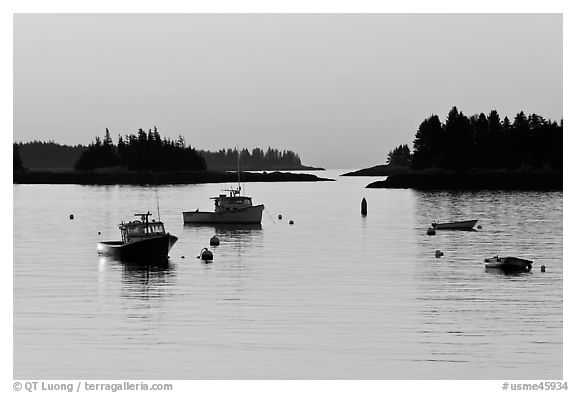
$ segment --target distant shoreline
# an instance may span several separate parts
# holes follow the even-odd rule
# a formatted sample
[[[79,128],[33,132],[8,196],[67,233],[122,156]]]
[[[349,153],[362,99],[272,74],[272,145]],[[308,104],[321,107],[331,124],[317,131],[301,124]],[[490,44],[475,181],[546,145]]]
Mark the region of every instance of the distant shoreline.
[[[388,164],[386,165],[379,165],[343,174],[340,176],[389,176],[399,174],[410,173],[414,171],[410,168],[405,166],[392,165]]]
[[[268,171],[266,172],[281,171],[295,171],[299,170],[304,171],[325,171],[325,168],[308,166],[301,165],[299,166],[282,166],[264,167],[266,166],[258,167],[242,165],[241,170],[247,172],[252,171],[257,172],[261,172]],[[224,166],[211,166],[206,170],[211,171],[220,172],[227,171],[231,171],[235,172],[237,168],[228,167]]]
[[[409,188],[423,190],[538,190],[563,191],[563,171],[497,171],[475,172],[456,172],[432,170],[425,170],[387,176],[386,180],[369,183],[365,188]]]
[[[14,143],[20,156],[23,167],[38,171],[67,170],[79,169],[86,170],[102,167],[103,162],[94,163],[90,164],[90,160],[94,160],[96,156],[105,157],[102,151],[96,154],[93,153],[87,163],[85,157],[78,167],[80,157],[95,147],[91,145],[86,146],[82,145],[70,146],[53,142],[32,141]],[[243,171],[310,171],[323,170],[325,168],[303,165],[295,152],[270,148],[266,151],[255,147],[251,152],[246,149],[242,150],[241,167]],[[193,155],[200,154],[207,166],[182,166],[182,164],[174,166],[170,164],[175,158],[171,159],[155,157],[160,162],[164,162],[164,166],[157,167],[135,162],[136,156],[132,157],[130,166],[134,169],[155,170],[169,171],[175,168],[182,168],[182,170],[236,171],[238,167],[237,152],[231,149],[222,149],[215,152],[193,149],[194,153],[187,153]],[[123,140],[122,147],[113,144],[108,130],[104,136],[116,159],[106,163],[112,165],[128,165],[127,156],[119,157],[120,151],[127,155],[127,147],[126,143],[130,144],[130,138]],[[147,148],[155,149],[159,147],[158,142],[161,138],[160,134],[148,134],[131,135],[149,143],[150,136],[154,142]],[[181,147],[174,146],[169,142],[165,142],[178,151]],[[150,156],[150,152],[144,149],[144,156]]]
[[[109,170],[92,171],[58,170],[54,171],[42,170],[22,170],[13,172],[13,184],[71,184],[94,185],[155,184],[191,184],[214,183],[236,183],[238,178],[236,173],[207,170],[203,171],[144,172],[134,171],[117,171]],[[313,174],[295,173],[290,173],[274,171],[270,172],[257,173],[245,172],[241,174],[241,181],[246,182],[301,182],[334,181],[333,179],[320,178]]]

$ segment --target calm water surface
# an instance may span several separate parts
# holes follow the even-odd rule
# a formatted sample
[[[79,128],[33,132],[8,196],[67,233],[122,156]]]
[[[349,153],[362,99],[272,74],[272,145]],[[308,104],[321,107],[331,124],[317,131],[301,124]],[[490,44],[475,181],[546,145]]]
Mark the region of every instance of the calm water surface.
[[[211,196],[217,195],[224,184],[165,186],[158,187],[162,220],[169,231],[179,237],[167,265],[145,267],[96,256],[97,241],[119,239],[118,223],[141,211],[157,212],[155,187],[54,185],[14,185],[14,379],[509,379],[562,379],[562,192],[429,192],[364,189],[374,179],[337,177],[346,171],[328,171],[320,175],[338,179],[334,182],[306,183],[246,183],[247,194],[266,206],[261,227],[183,226],[181,211],[195,209],[212,210]],[[530,273],[511,274],[484,270],[483,259],[497,254],[521,256],[535,261]],[[431,221],[476,218],[484,228],[475,232],[440,232],[435,236],[425,235]],[[196,257],[214,233],[221,239],[212,264],[202,264]],[[368,200],[368,217],[359,216],[361,197]],[[445,257],[435,258],[436,249],[443,250]]]

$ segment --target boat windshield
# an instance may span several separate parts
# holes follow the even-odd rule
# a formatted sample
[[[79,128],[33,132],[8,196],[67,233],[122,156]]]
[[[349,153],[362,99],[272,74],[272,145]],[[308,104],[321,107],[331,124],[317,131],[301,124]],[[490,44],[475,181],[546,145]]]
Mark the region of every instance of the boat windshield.
[[[149,224],[149,231],[152,233],[164,233],[165,231],[164,227],[162,223],[151,223],[153,224]]]
[[[120,226],[122,231],[127,235],[131,236],[138,235],[142,235],[154,233],[158,233],[162,234],[166,232],[165,231],[163,223],[155,222],[147,224],[139,222],[133,222]]]
[[[251,198],[247,197],[226,197],[222,198],[216,198],[215,205],[220,208],[239,208],[252,206]]]
[[[144,226],[127,226],[125,229],[126,233],[129,235],[134,235],[143,234],[145,233],[145,229]]]

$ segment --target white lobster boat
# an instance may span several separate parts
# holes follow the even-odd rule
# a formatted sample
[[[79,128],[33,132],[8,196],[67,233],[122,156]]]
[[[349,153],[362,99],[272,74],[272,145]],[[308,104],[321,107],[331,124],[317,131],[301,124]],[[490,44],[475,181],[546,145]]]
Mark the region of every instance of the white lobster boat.
[[[184,224],[217,224],[222,223],[245,224],[260,224],[264,208],[263,204],[253,206],[251,197],[240,195],[241,187],[234,189],[224,189],[229,194],[220,194],[219,196],[210,198],[214,200],[214,212],[191,211],[183,212],[183,216]]]
[[[214,200],[214,212],[203,212],[198,210],[183,212],[183,218],[184,224],[260,224],[264,208],[263,204],[254,206],[252,203],[252,198],[244,195],[240,195],[241,188],[240,183],[240,152],[238,155],[238,168],[237,172],[238,178],[238,187],[221,190],[229,194],[220,194],[219,196],[209,198]]]

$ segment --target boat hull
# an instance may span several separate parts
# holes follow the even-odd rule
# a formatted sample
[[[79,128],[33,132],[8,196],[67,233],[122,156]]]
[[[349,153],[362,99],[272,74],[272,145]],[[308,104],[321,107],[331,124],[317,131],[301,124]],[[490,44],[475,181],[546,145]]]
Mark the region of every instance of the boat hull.
[[[433,223],[432,226],[433,227],[437,230],[472,230],[473,228],[476,224],[478,220],[466,220],[468,221],[464,221],[445,223]]]
[[[225,212],[202,212],[198,211],[190,212],[183,212],[183,219],[185,224],[212,224],[216,223],[239,224],[261,224],[262,213],[264,209],[264,205],[256,205],[248,208]]]
[[[494,257],[492,258],[485,259],[485,268],[495,268],[499,269],[518,270],[531,271],[533,262],[525,259],[513,257]]]
[[[176,236],[169,234],[165,234],[165,235],[133,242],[129,243],[124,243],[120,241],[112,241],[100,242],[97,247],[98,255],[111,256],[117,258],[150,257],[167,257],[170,250],[178,239]]]

